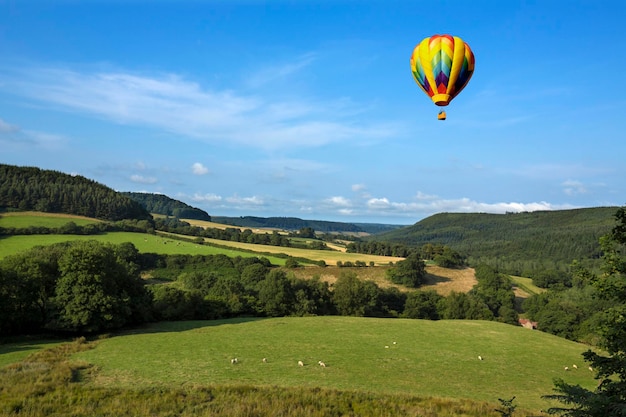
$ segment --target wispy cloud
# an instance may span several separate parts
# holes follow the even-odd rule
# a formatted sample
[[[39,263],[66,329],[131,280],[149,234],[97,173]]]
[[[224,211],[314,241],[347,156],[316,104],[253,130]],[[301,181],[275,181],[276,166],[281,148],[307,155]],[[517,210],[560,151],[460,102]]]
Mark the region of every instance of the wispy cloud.
[[[68,141],[68,139],[62,135],[32,130],[25,130],[16,125],[9,123],[2,119],[0,119],[0,144],[3,144],[14,147],[36,147],[48,150],[58,149],[64,146]]]
[[[82,72],[65,68],[34,68],[18,70],[1,70],[3,78],[11,80],[0,87],[37,102],[47,104],[61,110],[83,113],[122,124],[147,126],[206,141],[241,144],[259,148],[312,147],[349,139],[368,140],[393,136],[395,129],[392,124],[380,123],[367,123],[354,119],[354,114],[363,111],[355,103],[341,99],[320,102],[313,98],[300,97],[296,102],[249,94],[241,94],[231,90],[213,90],[174,74],[141,75],[120,71],[102,71]],[[294,72],[297,66],[307,65],[309,57],[294,65]]]
[[[587,188],[582,182],[575,180],[568,180],[562,183],[563,187],[563,191],[566,195],[571,196],[583,194],[587,193]]]
[[[130,176],[130,180],[135,183],[144,184],[154,184],[158,182],[158,179],[154,177],[148,177],[137,174],[135,174]]]

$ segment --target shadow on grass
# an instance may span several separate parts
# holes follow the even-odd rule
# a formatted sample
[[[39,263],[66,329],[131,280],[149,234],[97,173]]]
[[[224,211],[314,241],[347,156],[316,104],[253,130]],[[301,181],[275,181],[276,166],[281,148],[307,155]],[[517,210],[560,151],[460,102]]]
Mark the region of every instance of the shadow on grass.
[[[424,284],[427,285],[435,285],[441,283],[447,282],[451,282],[452,281],[450,278],[427,273],[424,278]]]
[[[111,334],[108,336],[120,336],[132,334],[166,333],[169,332],[182,332],[207,327],[211,327],[225,325],[233,325],[257,321],[266,320],[266,317],[241,317],[236,318],[213,320],[200,320],[178,321],[167,321],[151,323],[141,326],[128,329]]]
[[[15,337],[5,338],[0,341],[0,355],[18,352],[24,352],[41,350],[43,345],[47,345],[55,343],[61,343],[70,341],[70,339],[61,337],[47,336],[24,336],[20,337],[16,336]]]

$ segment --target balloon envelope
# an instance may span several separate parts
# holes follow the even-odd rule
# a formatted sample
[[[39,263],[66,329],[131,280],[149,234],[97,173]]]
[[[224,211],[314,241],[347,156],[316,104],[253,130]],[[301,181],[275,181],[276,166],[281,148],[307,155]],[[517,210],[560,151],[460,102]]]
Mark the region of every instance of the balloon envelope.
[[[432,100],[438,106],[447,106],[453,98],[460,93],[467,84],[474,72],[475,60],[474,55],[468,44],[458,37],[449,35],[435,35],[424,39],[414,48],[410,61],[412,74],[416,82],[421,88]]]

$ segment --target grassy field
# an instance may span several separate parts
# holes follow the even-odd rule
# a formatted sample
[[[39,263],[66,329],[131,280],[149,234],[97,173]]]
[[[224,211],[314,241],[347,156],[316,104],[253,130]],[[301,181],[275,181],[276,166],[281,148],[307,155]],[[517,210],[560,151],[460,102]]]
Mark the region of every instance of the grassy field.
[[[32,226],[37,227],[59,228],[69,222],[73,222],[80,226],[101,222],[96,219],[80,216],[55,213],[31,212],[9,212],[0,214],[0,227],[4,227],[27,228]]]
[[[140,252],[147,253],[170,254],[186,254],[199,255],[224,254],[231,257],[251,257],[260,255],[244,251],[239,251],[235,249],[219,248],[171,239],[166,237],[141,233],[121,232],[111,232],[97,235],[21,235],[0,237],[0,259],[6,256],[24,251],[38,245],[48,245],[61,242],[77,240],[95,240],[117,244],[128,242],[132,243]],[[286,259],[270,256],[266,256],[274,265],[284,265]]]
[[[382,393],[469,399],[497,403],[497,399],[515,396],[519,407],[537,411],[550,405],[540,396],[551,393],[554,378],[560,377],[568,382],[591,388],[596,385],[592,375],[583,365],[581,355],[587,347],[548,334],[493,322],[471,321],[435,321],[341,317],[312,317],[165,323],[154,324],[143,330],[99,341],[96,348],[74,355],[74,359],[96,365],[99,371],[93,382],[94,386],[130,388],[221,385],[248,385],[266,387],[312,387]],[[319,360],[326,362],[325,369],[318,365]],[[239,363],[232,365],[231,358],[237,357]],[[298,361],[304,361],[303,367],[297,365]],[[580,365],[578,369],[571,368],[576,363]]]
[[[542,293],[546,291],[546,289],[538,287],[534,284],[532,279],[518,276],[510,276],[513,283],[517,288],[527,294],[527,296],[534,295]]]

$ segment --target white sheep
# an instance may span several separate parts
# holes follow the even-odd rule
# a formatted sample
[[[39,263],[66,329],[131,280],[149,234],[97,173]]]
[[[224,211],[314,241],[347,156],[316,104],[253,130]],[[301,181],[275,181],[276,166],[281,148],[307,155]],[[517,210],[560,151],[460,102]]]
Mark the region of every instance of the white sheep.
[[[569,367],[565,366],[564,369],[565,371],[569,371]]]
[[[320,366],[325,368],[326,366],[326,364],[324,362],[320,361],[318,362]]]
[[[262,360],[263,363],[267,363],[267,358],[264,357]]]
[[[238,359],[236,358],[232,358],[231,360],[231,364],[236,364],[238,363]]]
[[[588,367],[589,371],[593,372],[593,368],[590,366]]]
[[[303,367],[304,365],[303,361],[298,361],[298,366],[299,366]]]
[[[576,369],[578,369],[578,366],[575,364],[573,364],[573,368]]]
[[[478,358],[481,362],[483,359],[483,357],[479,355]]]

